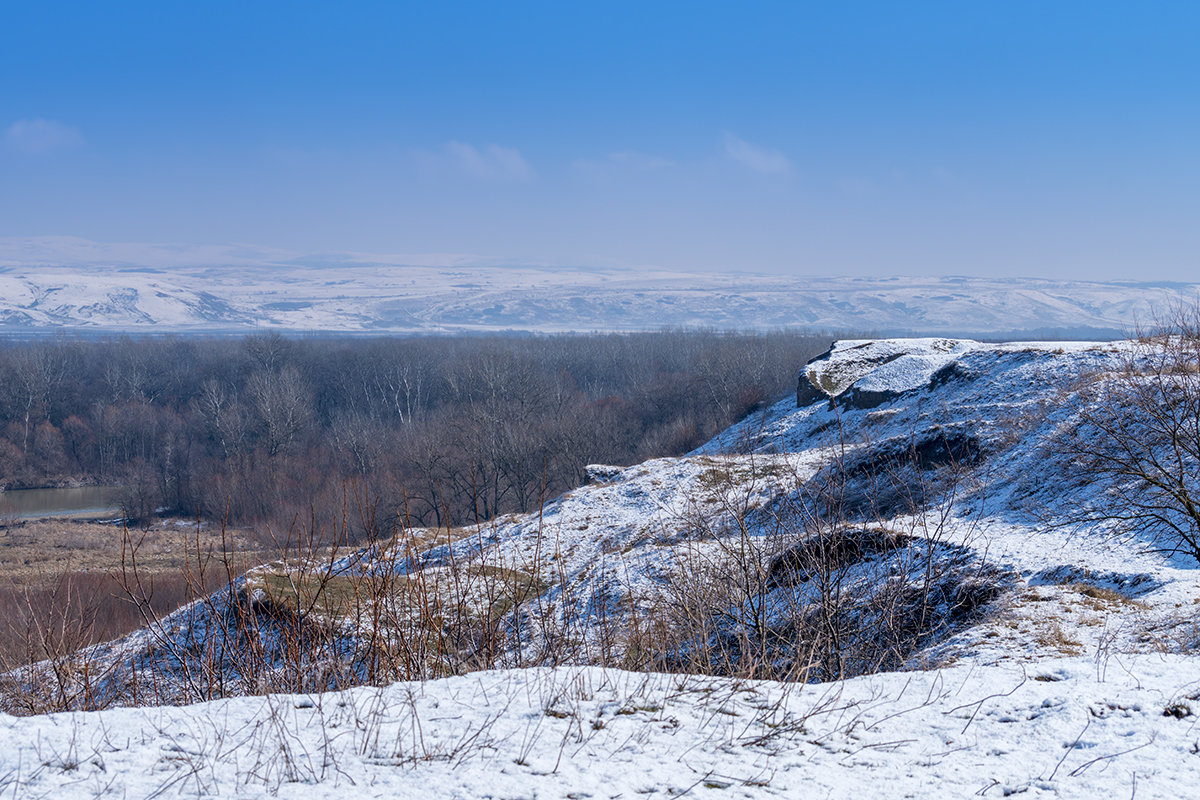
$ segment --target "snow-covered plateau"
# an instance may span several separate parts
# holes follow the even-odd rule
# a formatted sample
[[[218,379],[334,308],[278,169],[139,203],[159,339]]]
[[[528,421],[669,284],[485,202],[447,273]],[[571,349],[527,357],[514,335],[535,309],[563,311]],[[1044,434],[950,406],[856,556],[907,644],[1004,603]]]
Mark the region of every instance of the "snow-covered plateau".
[[[71,678],[80,703],[110,708],[0,719],[0,797],[422,797],[493,798],[740,797],[1190,797],[1200,781],[1199,571],[1196,560],[1159,533],[1083,520],[1114,488],[1079,468],[1062,437],[1080,431],[1107,383],[1139,357],[1136,343],[1011,343],[929,338],[843,341],[802,369],[797,395],[760,410],[687,456],[590,469],[591,481],[531,514],[508,515],[469,530],[416,530],[321,564],[273,564],[135,634],[86,652],[87,674]],[[316,575],[342,600],[307,606],[325,634],[298,651],[279,609],[300,601]],[[314,688],[363,680],[379,685],[294,693],[300,661]],[[380,652],[417,676],[424,680],[379,680]],[[255,668],[226,648],[243,640],[255,646]],[[45,665],[16,679],[53,684]],[[171,705],[124,707],[149,697],[171,700]]]
[[[1200,284],[963,277],[897,278],[805,277],[644,269],[519,266],[430,266],[356,256],[295,257],[229,248],[197,251],[161,248],[131,253],[72,240],[43,243],[0,239],[0,332],[21,334],[65,327],[83,332],[133,331],[243,332],[264,329],[368,334],[511,330],[534,331],[651,330],[674,326],[738,329],[798,328],[827,331],[863,331],[875,335],[911,335],[914,331],[944,335],[1022,334],[1111,338],[1150,320],[1153,310],[1196,298]]]

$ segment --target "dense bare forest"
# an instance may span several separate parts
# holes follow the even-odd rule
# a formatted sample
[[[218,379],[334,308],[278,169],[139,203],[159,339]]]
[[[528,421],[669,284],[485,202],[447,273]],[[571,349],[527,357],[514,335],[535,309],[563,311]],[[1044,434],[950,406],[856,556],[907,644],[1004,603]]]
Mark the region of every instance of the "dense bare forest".
[[[452,525],[526,509],[583,482],[588,462],[623,464],[687,451],[743,415],[790,390],[799,366],[829,343],[825,337],[787,333],[751,334],[684,331],[639,334],[380,338],[288,338],[272,333],[239,338],[57,339],[6,344],[0,356],[0,483],[9,488],[89,483],[120,485],[129,517],[140,520],[159,512],[246,524],[286,525],[298,515],[337,515],[348,491],[387,518],[428,525]]]

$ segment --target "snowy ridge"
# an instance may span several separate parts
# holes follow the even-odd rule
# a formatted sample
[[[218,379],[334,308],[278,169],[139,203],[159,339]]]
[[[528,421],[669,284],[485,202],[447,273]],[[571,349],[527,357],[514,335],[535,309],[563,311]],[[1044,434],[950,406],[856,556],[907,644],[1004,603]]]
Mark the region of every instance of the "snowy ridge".
[[[150,770],[148,779],[121,778],[122,792],[135,797],[166,787],[185,794],[332,796],[351,785],[459,797],[679,795],[862,797],[887,786],[889,797],[926,797],[932,785],[949,796],[1088,796],[1098,792],[1184,798],[1200,776],[1195,720],[1200,712],[1199,570],[1191,556],[1163,553],[1153,539],[1054,524],[1063,509],[1092,498],[1102,489],[1067,471],[1046,445],[1076,421],[1080,376],[1115,370],[1129,351],[1127,343],[984,343],[945,339],[840,342],[802,370],[799,393],[743,420],[692,454],[622,468],[593,466],[593,481],[527,515],[508,515],[415,554],[389,558],[386,545],[361,552],[338,564],[345,575],[399,570],[407,579],[485,567],[520,576],[532,594],[505,613],[510,650],[499,653],[499,664],[544,665],[322,696],[233,699],[182,709],[131,709],[38,719],[0,719],[25,750],[0,755],[0,771],[35,796],[82,796],[112,780],[111,765]],[[888,575],[888,586],[916,584],[911,567],[937,563],[950,581],[935,588],[947,598],[973,578],[991,581],[968,614],[947,606],[890,672],[809,684],[639,674],[587,665],[636,655],[612,632],[655,613],[656,603],[728,552],[771,542],[788,509],[809,510],[798,499],[826,484],[834,463],[848,477],[839,501],[857,535],[875,538],[841,574],[850,588]],[[788,558],[768,552],[771,578],[745,605],[731,604],[725,613],[733,627],[750,625],[749,611],[779,620],[814,586]],[[129,679],[120,670],[155,638],[145,631],[99,649],[116,687]],[[165,620],[172,636],[204,635],[203,617]],[[51,761],[75,742],[73,771],[22,767]],[[363,630],[348,626],[339,633],[348,653]],[[903,502],[915,491],[929,503],[930,514]],[[118,743],[108,730],[137,731]],[[287,752],[281,763],[261,754]]]

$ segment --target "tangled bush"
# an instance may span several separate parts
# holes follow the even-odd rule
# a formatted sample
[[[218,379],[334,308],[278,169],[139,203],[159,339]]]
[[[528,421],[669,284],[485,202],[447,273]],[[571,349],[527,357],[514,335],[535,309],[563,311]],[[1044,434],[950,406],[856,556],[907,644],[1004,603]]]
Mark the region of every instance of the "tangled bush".
[[[1101,488],[1068,514],[1070,522],[1108,524],[1114,532],[1136,534],[1151,539],[1159,549],[1172,553],[1185,553],[1200,561],[1200,306],[1176,309],[1150,332],[1134,338],[1116,370],[1095,374],[1076,393],[1076,418],[1057,435],[1054,445],[1065,469],[1077,472]]]

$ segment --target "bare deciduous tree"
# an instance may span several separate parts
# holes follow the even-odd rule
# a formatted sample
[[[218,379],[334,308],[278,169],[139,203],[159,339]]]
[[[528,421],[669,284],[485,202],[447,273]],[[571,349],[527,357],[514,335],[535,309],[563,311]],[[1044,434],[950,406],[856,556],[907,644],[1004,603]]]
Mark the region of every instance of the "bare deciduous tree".
[[[1076,423],[1061,431],[1054,444],[1066,467],[1099,482],[1102,489],[1069,516],[1073,522],[1098,522],[1113,525],[1117,532],[1148,536],[1164,551],[1188,553],[1200,561],[1200,306],[1176,308],[1150,332],[1134,337],[1117,370],[1094,374],[1077,393]]]
[[[260,418],[264,443],[269,454],[274,455],[290,449],[311,423],[312,407],[311,391],[297,369],[288,365],[276,374],[259,371],[253,374],[247,382],[247,388]]]

